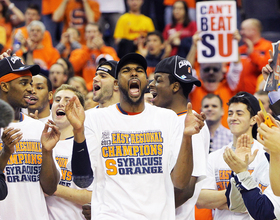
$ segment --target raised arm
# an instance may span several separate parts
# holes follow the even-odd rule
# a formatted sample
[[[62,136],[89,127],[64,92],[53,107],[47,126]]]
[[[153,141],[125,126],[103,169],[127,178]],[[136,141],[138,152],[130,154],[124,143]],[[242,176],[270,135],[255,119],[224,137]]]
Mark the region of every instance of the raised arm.
[[[187,108],[188,112],[185,121],[185,128],[183,133],[183,137],[177,161],[171,173],[172,182],[173,182],[175,188],[182,189],[183,189],[188,186],[191,176],[193,168],[192,142],[192,135],[198,133],[204,125],[205,114],[200,115],[198,114],[195,115],[192,111],[192,107],[191,103],[188,103]]]
[[[62,21],[64,16],[67,4],[69,0],[63,0],[59,6],[54,12],[52,18],[53,21],[56,22]]]
[[[92,183],[93,179],[93,172],[91,166],[89,154],[84,133],[84,127],[85,113],[83,107],[75,95],[67,104],[65,110],[67,118],[73,127],[74,137],[74,143],[72,157],[71,162],[73,178],[74,183],[78,186],[82,188],[86,188]]]
[[[88,0],[82,0],[83,2],[84,9],[85,11],[85,15],[88,23],[98,22],[97,21],[95,18],[95,14],[93,10],[91,8],[88,2]]]
[[[42,133],[41,139],[42,147],[42,161],[40,175],[40,183],[43,190],[45,194],[51,195],[56,191],[58,183],[60,179],[60,173],[56,166],[52,152],[53,149],[59,140],[60,137],[60,133],[58,128],[53,122],[49,120],[47,124],[45,124],[45,127]]]
[[[273,192],[276,196],[280,196],[280,185],[279,187],[280,177],[279,167],[280,161],[280,146],[279,141],[280,131],[280,127],[275,119],[268,113],[273,123],[277,125],[278,126],[273,126],[272,128],[268,127],[264,122],[263,115],[260,111],[258,114],[257,120],[258,124],[258,132],[260,135],[258,135],[258,141],[265,146],[265,147],[270,154],[270,167],[269,171],[270,175],[270,182]],[[263,138],[260,138],[260,136],[261,134]]]
[[[200,38],[199,34],[200,32],[198,31],[193,35],[192,40],[192,45],[188,54],[186,58],[191,64],[193,67],[196,59],[197,49],[197,42],[202,39]]]
[[[24,22],[25,18],[24,15],[21,10],[16,7],[14,3],[10,3],[12,2],[9,0],[3,0],[7,5],[9,9],[16,17],[17,18],[16,23],[20,24],[20,23]]]

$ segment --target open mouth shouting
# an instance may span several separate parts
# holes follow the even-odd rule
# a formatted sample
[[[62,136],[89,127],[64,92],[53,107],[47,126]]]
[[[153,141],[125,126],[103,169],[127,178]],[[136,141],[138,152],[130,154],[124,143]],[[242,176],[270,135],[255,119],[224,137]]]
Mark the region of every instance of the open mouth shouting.
[[[100,90],[101,88],[99,85],[95,84],[93,86],[93,92],[95,96],[96,92]]]
[[[153,98],[151,101],[154,102],[155,98],[157,97],[157,93],[155,89],[154,91],[154,89],[150,88],[150,93],[152,94]]]
[[[66,115],[64,110],[60,109],[59,108],[56,112],[56,116],[58,117],[62,117]]]
[[[131,97],[139,97],[141,95],[140,92],[140,81],[137,79],[131,79],[129,82],[129,93]]]

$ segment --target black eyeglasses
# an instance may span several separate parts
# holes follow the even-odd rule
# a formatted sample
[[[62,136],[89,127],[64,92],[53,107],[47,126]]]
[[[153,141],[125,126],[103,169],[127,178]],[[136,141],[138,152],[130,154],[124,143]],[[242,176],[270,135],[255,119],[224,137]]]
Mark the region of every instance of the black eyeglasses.
[[[220,70],[220,68],[214,67],[207,67],[202,70],[205,72],[210,72],[211,70],[216,73],[217,72],[221,71]]]

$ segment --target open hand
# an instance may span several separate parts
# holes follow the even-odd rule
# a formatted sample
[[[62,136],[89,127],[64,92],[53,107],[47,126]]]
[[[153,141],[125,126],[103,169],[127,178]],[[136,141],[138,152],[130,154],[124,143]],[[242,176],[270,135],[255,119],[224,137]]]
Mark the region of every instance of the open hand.
[[[187,115],[185,121],[185,125],[184,134],[190,136],[199,133],[200,131],[204,125],[204,121],[206,118],[205,114],[204,113],[198,114],[193,112],[192,109],[192,104],[189,102],[187,106]]]
[[[20,129],[17,128],[15,129],[11,127],[7,128],[4,129],[4,130],[1,138],[3,142],[4,146],[4,151],[9,154],[10,154],[14,153],[15,149],[15,145],[22,139],[23,135]]]
[[[74,130],[81,130],[83,127],[84,122],[85,118],[85,114],[84,109],[79,100],[77,97],[78,96],[73,96],[66,105],[65,110],[66,116],[70,123],[73,127]]]
[[[271,50],[269,50],[270,58],[268,61],[268,64],[262,68],[262,74],[265,81],[266,81],[268,77],[270,74],[271,72],[272,74],[273,70],[271,66],[271,64],[273,60],[273,54]]]
[[[43,150],[50,151],[55,147],[60,138],[60,133],[59,129],[55,124],[53,121],[49,120],[48,121],[45,125],[44,129],[41,136],[41,141],[43,149]]]

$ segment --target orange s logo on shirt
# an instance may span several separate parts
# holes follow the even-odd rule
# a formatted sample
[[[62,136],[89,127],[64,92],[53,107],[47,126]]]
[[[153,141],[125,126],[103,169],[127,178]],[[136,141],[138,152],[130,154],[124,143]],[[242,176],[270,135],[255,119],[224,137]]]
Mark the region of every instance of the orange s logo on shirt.
[[[80,29],[78,28],[83,28],[83,26],[86,22],[86,20],[85,13],[83,9],[75,9],[71,12],[70,17],[70,21],[69,25],[70,27],[74,27]]]

